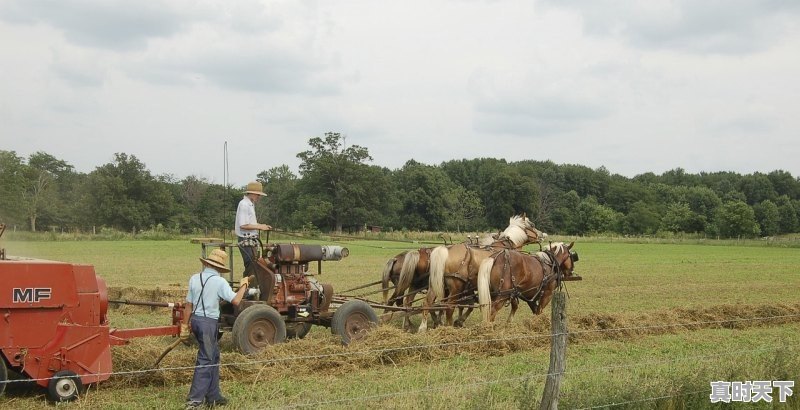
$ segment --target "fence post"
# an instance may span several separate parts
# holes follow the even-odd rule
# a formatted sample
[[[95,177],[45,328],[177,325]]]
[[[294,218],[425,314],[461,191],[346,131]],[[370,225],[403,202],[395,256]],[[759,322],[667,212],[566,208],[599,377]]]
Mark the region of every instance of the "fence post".
[[[558,290],[554,293],[551,305],[552,309],[551,322],[551,329],[552,333],[550,359],[549,368],[541,403],[540,410],[556,410],[558,407],[558,402],[561,379],[565,369],[567,337],[566,297],[563,291]]]

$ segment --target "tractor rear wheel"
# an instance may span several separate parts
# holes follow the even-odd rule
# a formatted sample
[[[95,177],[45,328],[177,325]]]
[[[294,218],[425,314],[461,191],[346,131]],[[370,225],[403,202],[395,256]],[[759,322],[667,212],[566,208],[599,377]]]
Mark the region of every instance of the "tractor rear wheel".
[[[366,302],[359,300],[349,300],[337,308],[332,318],[331,327],[332,332],[340,336],[344,345],[348,345],[351,341],[363,338],[370,329],[378,325],[379,320],[375,312]]]
[[[303,339],[307,335],[311,328],[313,324],[306,322],[286,322],[286,335],[287,339]]]
[[[83,386],[79,376],[75,372],[68,370],[63,370],[54,374],[48,384],[48,397],[51,401],[58,402],[72,401],[78,397],[79,393],[83,390]]]
[[[269,345],[285,342],[286,336],[286,326],[282,317],[273,307],[265,305],[252,305],[240,313],[235,320],[232,330],[232,339],[235,347],[244,354],[254,354]]]

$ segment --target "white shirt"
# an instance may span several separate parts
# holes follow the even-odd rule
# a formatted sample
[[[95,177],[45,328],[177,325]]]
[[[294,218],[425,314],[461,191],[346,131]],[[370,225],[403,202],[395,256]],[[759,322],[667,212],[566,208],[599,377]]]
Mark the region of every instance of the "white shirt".
[[[258,224],[256,217],[254,203],[245,195],[238,205],[235,220],[235,232],[237,236],[242,237],[252,234],[257,236],[259,230],[249,230],[241,228],[242,225],[253,224]]]

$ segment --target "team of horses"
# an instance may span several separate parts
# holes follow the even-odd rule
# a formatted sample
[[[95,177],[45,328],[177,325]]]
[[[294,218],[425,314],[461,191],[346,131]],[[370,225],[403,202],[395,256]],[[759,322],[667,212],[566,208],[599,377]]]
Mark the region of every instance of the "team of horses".
[[[382,274],[384,304],[390,306],[403,306],[409,310],[419,294],[426,294],[422,300],[420,332],[427,330],[428,316],[441,310],[448,326],[462,326],[476,304],[480,306],[484,322],[493,322],[498,311],[507,304],[511,304],[510,321],[517,309],[520,298],[527,303],[535,315],[539,314],[549,302],[560,279],[572,277],[577,254],[571,250],[574,244],[552,243],[533,255],[521,251],[526,244],[543,242],[547,235],[537,229],[526,215],[511,216],[508,228],[497,234],[484,236],[476,242],[470,241],[456,244],[406,251],[387,261]],[[412,328],[408,312],[404,315],[403,328]],[[454,322],[453,313],[458,307],[459,317]],[[441,318],[434,315],[434,323],[439,324]],[[395,290],[388,296],[393,285]]]

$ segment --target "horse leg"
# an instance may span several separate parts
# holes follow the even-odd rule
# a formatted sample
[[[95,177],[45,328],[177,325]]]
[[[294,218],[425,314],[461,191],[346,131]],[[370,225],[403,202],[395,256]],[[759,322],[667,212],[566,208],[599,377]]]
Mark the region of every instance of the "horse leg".
[[[411,330],[413,325],[410,319],[409,314],[409,310],[407,310],[411,307],[414,297],[414,292],[409,292],[406,296],[403,303],[403,307],[407,309],[404,310],[404,316],[402,330]]]
[[[434,304],[436,296],[431,292],[429,291],[423,304],[421,315],[422,316],[421,323],[418,329],[418,332],[425,332],[427,329],[427,323],[429,311],[428,309]]]
[[[512,298],[511,301],[511,310],[506,323],[510,324],[512,320],[514,315],[518,308],[519,302],[517,298]]]

